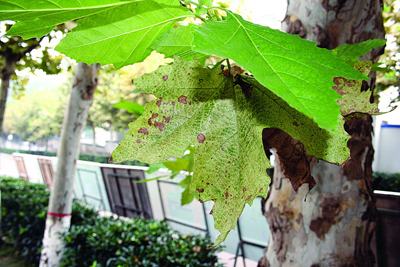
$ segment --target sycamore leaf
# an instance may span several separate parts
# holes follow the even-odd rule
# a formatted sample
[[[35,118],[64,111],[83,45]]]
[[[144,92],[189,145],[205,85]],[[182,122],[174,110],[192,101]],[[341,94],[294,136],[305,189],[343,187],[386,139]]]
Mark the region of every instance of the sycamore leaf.
[[[344,77],[350,79],[369,79],[348,65],[341,59],[333,55],[331,51],[316,47],[316,43],[301,39],[299,36],[285,33],[245,21],[238,15],[226,10],[228,18],[224,21],[218,21],[206,22],[195,29],[194,33],[193,50],[206,54],[214,54],[218,56],[232,59],[242,67],[251,72],[257,80],[299,111],[316,121],[319,126],[328,130],[334,130],[339,112],[339,107],[335,100],[341,97],[330,88],[335,85],[332,81],[333,77]]]
[[[188,204],[190,204],[196,197],[198,195],[197,192],[190,192],[190,186],[192,177],[191,175],[187,175],[185,179],[184,179],[178,184],[185,190],[182,192],[181,199],[181,204],[182,206]]]
[[[189,163],[190,162],[182,158],[178,157],[177,156],[176,160],[172,161],[165,161],[164,160],[163,165],[173,172],[176,171],[180,172],[181,171],[186,169]]]
[[[178,56],[186,60],[193,60],[195,57],[204,66],[206,59],[210,56],[200,53],[196,52],[192,50],[193,34],[193,28],[195,27],[192,23],[187,26],[183,26],[181,25],[177,28],[172,28],[161,36],[151,47],[158,52],[163,54],[167,57],[171,57]]]
[[[25,39],[38,38],[48,33],[57,25],[69,21],[111,10],[117,7],[132,3],[132,0],[96,0],[74,1],[67,0],[59,1],[55,1],[45,0],[41,1],[29,0],[0,0],[0,20],[11,20],[18,21],[8,32],[7,34],[15,36],[20,36]]]
[[[361,92],[362,81],[354,80],[350,80],[343,78],[339,77],[334,79],[336,86],[332,88],[341,95],[342,95],[342,99],[338,99],[338,104],[341,106],[340,111],[343,116],[354,115],[358,113],[367,114],[375,114],[379,112],[377,103],[370,103],[371,94],[371,90]],[[371,62],[359,62],[354,65],[355,69],[366,75],[368,75],[370,71],[372,64]]]
[[[142,61],[152,52],[151,44],[178,21],[194,15],[186,8],[181,6],[178,0],[160,0],[154,1],[146,0],[148,1],[135,2],[114,8],[108,11],[90,16],[79,22],[78,26],[62,40],[56,48],[59,52],[63,53],[72,58],[89,64],[97,62],[103,65],[112,63],[116,68]]]
[[[213,3],[213,0],[199,0],[198,3],[199,1],[199,5],[203,5],[206,6],[211,7]]]
[[[360,43],[352,44],[344,44],[332,50],[333,54],[337,56],[345,59],[348,64],[352,65],[360,60],[359,59],[359,58],[367,53],[371,50],[378,47],[383,46],[386,44],[386,40],[378,39],[372,39]]]
[[[128,112],[133,114],[138,117],[143,114],[144,110],[144,107],[138,103],[133,102],[124,100],[122,100],[122,101],[115,104],[114,105],[113,107],[120,109],[126,109]]]
[[[309,154],[341,165],[350,155],[346,145],[348,137],[343,128],[343,120],[337,118],[336,125],[338,131],[334,134],[320,128],[313,121],[290,107],[281,99],[251,78],[234,83],[233,78],[224,76],[218,68],[204,70],[198,62],[192,61],[188,62],[176,57],[172,65],[160,67],[157,71],[143,76],[135,80],[135,84],[144,91],[158,97],[157,101],[146,105],[144,114],[130,125],[130,130],[112,154],[113,161],[118,162],[133,159],[155,164],[172,155],[180,155],[190,145],[194,145],[194,171],[190,187],[191,191],[197,190],[201,201],[214,200],[213,214],[215,221],[215,228],[222,234],[216,239],[216,244],[222,242],[230,230],[234,229],[237,221],[246,203],[251,204],[257,196],[266,196],[270,179],[267,175],[265,169],[271,167],[263,149],[262,134],[263,129],[272,127],[279,128],[289,133],[292,137],[302,141]]]

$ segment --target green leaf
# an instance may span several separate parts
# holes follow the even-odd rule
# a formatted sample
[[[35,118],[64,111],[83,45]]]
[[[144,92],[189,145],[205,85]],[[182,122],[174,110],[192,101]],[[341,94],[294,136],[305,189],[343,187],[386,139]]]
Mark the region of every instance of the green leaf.
[[[159,169],[164,168],[165,168],[164,164],[160,163],[156,164],[154,164],[150,166],[149,167],[147,171],[146,172],[146,173],[151,174],[158,171]]]
[[[132,1],[114,0],[105,0],[65,1],[55,1],[45,0],[41,1],[27,0],[1,0],[0,20],[10,20],[19,21],[10,30],[7,34],[15,36],[21,36],[25,39],[28,39],[36,37],[38,38],[48,33],[57,25],[69,21],[111,10],[117,7],[132,3]]]
[[[227,19],[223,21],[205,23],[196,28],[194,33],[193,50],[206,54],[214,54],[218,56],[232,59],[241,66],[252,73],[257,80],[287,102],[291,106],[314,120],[321,127],[328,130],[334,130],[339,112],[339,107],[335,100],[341,97],[330,88],[335,85],[332,81],[333,77],[344,77],[350,79],[369,79],[348,65],[341,59],[334,56],[331,51],[316,47],[316,43],[301,39],[299,36],[285,33],[245,21],[238,15],[227,10]]]
[[[134,63],[143,61],[152,51],[151,47],[152,43],[177,22],[193,15],[187,8],[181,6],[177,0],[157,0],[157,2],[148,0],[143,2],[133,2],[124,6],[120,6],[106,12],[90,16],[81,21],[76,28],[64,38],[56,48],[60,52],[78,61],[89,64],[98,62],[103,65],[112,64],[117,68]]]
[[[199,5],[205,5],[203,6],[211,7],[213,4],[213,0],[199,0]]]
[[[123,101],[116,103],[113,107],[120,109],[126,109],[128,112],[133,114],[138,117],[138,116],[142,115],[144,111],[144,107],[141,105],[137,103],[124,100]]]
[[[193,34],[193,30],[196,25],[190,24],[187,26],[178,26],[178,28],[172,28],[161,36],[151,47],[158,52],[163,54],[167,57],[179,56],[186,60],[191,60],[195,58],[204,66],[206,59],[210,56],[200,53],[196,52],[192,50]]]
[[[361,92],[362,81],[354,80],[350,80],[343,78],[339,77],[334,79],[336,86],[332,88],[337,91],[341,96],[342,94],[342,99],[338,99],[338,104],[341,106],[340,111],[343,116],[354,115],[358,113],[367,114],[377,114],[379,111],[377,103],[370,103],[371,94],[371,90]],[[368,75],[372,66],[372,62],[359,62],[354,65],[355,69],[366,75]]]
[[[166,167],[171,171],[173,172],[177,171],[178,172],[186,170],[189,163],[190,162],[182,158],[178,157],[177,157],[175,161],[164,161],[163,164]]]
[[[190,186],[192,177],[193,176],[189,175],[179,183],[180,186],[185,189],[182,193],[181,198],[181,206],[189,204],[196,198],[197,192],[190,193]]]
[[[361,43],[351,44],[344,44],[332,50],[334,54],[335,55],[339,57],[343,58],[351,65],[359,61],[359,57],[363,56],[371,50],[378,47],[383,46],[386,44],[386,40],[378,39],[370,39],[372,40],[368,40]]]
[[[303,142],[309,154],[336,163],[342,163],[348,158],[349,152],[346,146],[348,136],[343,129],[343,120],[337,117],[336,124],[337,130],[335,134],[319,128],[313,121],[289,106],[281,99],[251,78],[236,85],[231,77],[222,76],[220,69],[205,69],[197,62],[175,58],[173,65],[163,66],[152,74],[147,74],[135,80],[135,84],[144,91],[159,97],[157,101],[146,105],[145,113],[130,125],[130,130],[112,154],[114,162],[134,159],[150,163],[159,162],[172,155],[181,155],[188,145],[194,145],[194,171],[190,188],[192,192],[196,190],[200,193],[200,201],[215,201],[214,209],[215,228],[222,234],[216,239],[216,244],[222,242],[231,229],[235,228],[238,219],[246,203],[251,204],[257,196],[266,196],[270,179],[267,175],[265,169],[271,166],[266,158],[261,137],[263,129],[272,127],[279,128],[289,133],[294,138]]]

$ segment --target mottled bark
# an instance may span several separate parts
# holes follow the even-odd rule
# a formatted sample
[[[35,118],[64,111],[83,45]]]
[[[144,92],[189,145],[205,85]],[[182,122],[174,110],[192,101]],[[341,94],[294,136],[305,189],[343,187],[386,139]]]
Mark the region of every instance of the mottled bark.
[[[40,266],[49,266],[54,267],[60,265],[60,261],[62,254],[63,245],[59,237],[58,233],[69,228],[70,224],[72,205],[72,200],[74,184],[76,165],[79,153],[81,135],[86,123],[88,112],[93,100],[93,94],[98,82],[97,77],[98,64],[93,64],[89,66],[84,63],[79,63],[75,71],[74,82],[69,101],[65,114],[61,136],[61,141],[58,153],[58,162],[56,172],[51,191],[50,199],[43,242],[43,246],[40,263]]]
[[[278,150],[273,181],[268,198],[264,203],[264,212],[271,229],[271,237],[265,258],[259,261],[259,266],[374,266],[374,257],[370,245],[375,223],[375,204],[371,184],[373,151],[371,134],[372,126],[370,117],[350,119],[345,125],[345,129],[351,136],[348,146],[351,152],[351,158],[343,167],[307,158],[305,162],[310,162],[311,174],[316,180],[315,186],[310,192],[308,184],[301,185],[296,193],[283,171],[286,167],[280,159],[285,157],[284,152]],[[384,39],[384,31],[381,13],[381,4],[379,0],[289,0],[287,15],[283,23],[283,30],[317,42],[318,46],[330,49],[345,43],[356,43],[375,38]],[[380,48],[374,50],[363,58],[376,62],[384,49]],[[362,90],[370,90],[374,85],[375,77],[372,73],[370,83],[365,82]],[[303,168],[299,169],[308,174]]]

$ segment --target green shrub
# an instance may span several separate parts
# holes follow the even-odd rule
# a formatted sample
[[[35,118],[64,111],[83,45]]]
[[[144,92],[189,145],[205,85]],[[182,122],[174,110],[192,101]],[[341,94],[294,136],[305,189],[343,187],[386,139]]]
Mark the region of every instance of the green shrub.
[[[2,200],[1,210],[2,214],[1,228],[4,235],[8,237],[18,251],[26,258],[28,262],[38,265],[40,258],[40,253],[43,235],[45,227],[45,222],[49,197],[49,191],[45,185],[29,183],[24,180],[4,177],[0,177],[0,184]],[[82,224],[93,225],[98,216],[97,212],[83,203],[74,200],[71,220],[71,224],[77,225]]]
[[[65,249],[63,253],[63,266],[91,266],[96,262],[98,267],[105,266],[218,266],[215,250],[207,249],[212,243],[209,239],[196,236],[181,236],[166,223],[138,218],[126,219],[117,219],[100,217],[94,209],[78,201],[74,201],[73,205],[70,231],[61,234],[65,244]],[[2,191],[2,218],[1,227],[4,234],[14,244],[16,249],[30,262],[38,266],[40,258],[41,243],[45,227],[45,220],[49,198],[49,191],[45,185],[29,183],[23,180],[5,177],[0,177],[0,187]]]
[[[27,154],[30,154],[43,156],[56,157],[56,152],[48,151],[33,151],[14,149],[0,148],[0,152],[3,153],[7,154],[11,154],[15,152]],[[107,155],[89,154],[85,154],[81,153],[80,155],[79,153],[79,160],[100,163],[109,163],[109,158],[111,157]],[[142,166],[149,166],[148,164],[137,161],[128,161],[121,163],[116,163],[119,164],[123,165]]]
[[[66,245],[63,256],[63,266],[91,266],[96,260],[97,266],[166,266],[218,266],[217,259],[212,249],[206,249],[211,243],[209,239],[196,236],[183,236],[174,230],[165,222],[135,218],[127,220],[108,218],[102,218],[91,227],[83,225],[71,227],[70,231],[66,232],[62,236]]]
[[[380,172],[374,172],[373,175],[373,180],[372,184],[374,190],[380,190],[389,191],[400,192],[400,173],[392,173],[392,174]]]

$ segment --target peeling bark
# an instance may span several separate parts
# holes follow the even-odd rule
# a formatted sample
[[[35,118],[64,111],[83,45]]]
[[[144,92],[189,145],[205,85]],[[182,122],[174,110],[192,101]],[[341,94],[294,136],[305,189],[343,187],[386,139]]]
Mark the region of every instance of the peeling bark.
[[[289,180],[285,178],[287,166],[282,158],[287,158],[288,154],[280,155],[278,148],[273,180],[268,197],[264,204],[263,210],[271,229],[271,238],[264,258],[259,262],[259,266],[374,266],[374,256],[370,247],[370,243],[375,225],[375,202],[371,185],[373,151],[371,134],[372,128],[371,117],[354,118],[346,122],[345,129],[352,136],[348,143],[351,153],[351,158],[343,167],[323,162],[311,161],[311,174],[318,182],[310,192],[308,184],[302,184],[296,193]],[[317,42],[318,46],[330,49],[345,43],[357,43],[373,38],[384,39],[384,31],[381,13],[381,4],[379,0],[290,0],[287,15],[283,23],[283,30],[300,35],[309,40]],[[363,58],[376,62],[384,48],[377,48]],[[364,83],[362,90],[371,90],[374,86],[374,73],[370,73],[370,83]],[[292,150],[286,147],[287,152]]]
[[[76,67],[73,86],[64,118],[61,139],[60,148],[58,152],[58,163],[55,177],[52,186],[44,236],[40,264],[41,267],[46,266],[54,267],[59,266],[62,254],[63,245],[59,237],[58,233],[69,228],[70,224],[74,183],[76,166],[79,153],[81,135],[87,119],[89,109],[92,103],[93,95],[94,91],[97,86],[97,71],[100,66],[99,64],[93,64],[89,66],[84,63],[79,63]]]

